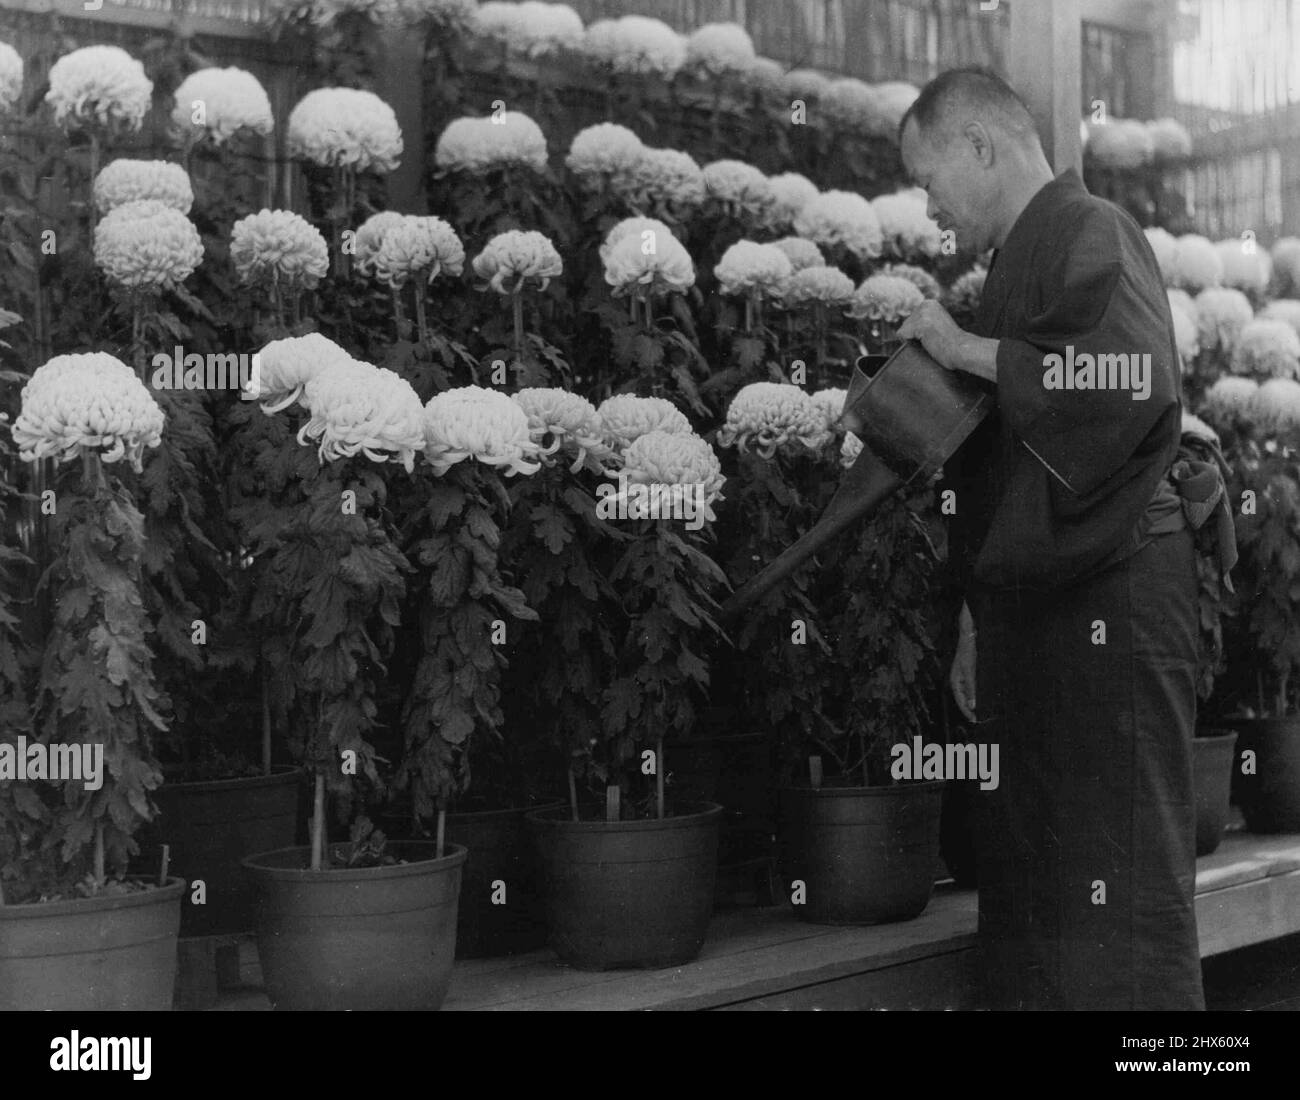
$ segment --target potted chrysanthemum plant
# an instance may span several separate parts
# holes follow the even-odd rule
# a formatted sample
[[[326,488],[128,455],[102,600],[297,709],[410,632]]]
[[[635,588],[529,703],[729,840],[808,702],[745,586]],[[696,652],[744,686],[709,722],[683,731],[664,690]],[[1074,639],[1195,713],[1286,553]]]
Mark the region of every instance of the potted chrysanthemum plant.
[[[692,256],[721,258],[734,243],[759,234],[770,221],[777,203],[777,195],[766,175],[752,164],[737,159],[722,159],[707,163],[701,168],[706,196],[689,227],[686,242]]]
[[[858,193],[835,190],[828,190],[811,197],[799,208],[793,222],[794,231],[800,237],[811,241],[821,248],[827,263],[842,270],[857,281],[865,277],[870,266],[882,255],[885,245],[883,232],[873,204]]]
[[[125,876],[136,830],[153,815],[149,795],[162,779],[152,741],[166,726],[167,701],[155,683],[149,637],[151,629],[141,593],[144,521],[114,464],[125,458],[138,471],[145,449],[159,445],[164,415],[130,367],[104,352],[56,357],[37,370],[22,391],[22,411],[13,426],[14,442],[27,462],[52,457],[67,462],[53,488],[53,561],[41,583],[52,587],[56,615],[45,645],[32,716],[33,743],[4,746],[0,775],[11,789],[5,807],[23,815],[16,829],[7,822],[6,835],[18,837],[18,864],[4,869],[4,904],[0,906],[0,1007],[170,1009],[183,879],[168,876],[165,863],[148,880]]]
[[[316,287],[329,269],[329,251],[324,237],[306,220],[290,210],[265,209],[236,221],[231,229],[229,252],[239,283],[249,289],[250,295],[244,304],[253,317],[253,335],[259,342],[291,335],[300,335],[303,313],[301,303],[303,295]],[[269,300],[270,314],[264,308]]]
[[[586,770],[603,784],[603,798],[579,802],[579,820],[573,821],[569,807],[534,811],[527,816],[538,846],[551,942],[562,959],[579,968],[665,967],[691,960],[702,947],[712,909],[721,805],[677,799],[666,785],[665,743],[696,733],[707,694],[713,652],[720,636],[715,595],[726,579],[708,552],[713,511],[724,480],[717,457],[706,440],[668,419],[668,428],[618,433],[613,408],[601,412],[606,438],[618,440],[611,470],[618,482],[598,489],[598,516],[628,529],[607,575],[623,596],[615,628],[616,657],[600,695],[602,726]],[[652,402],[642,417],[622,408],[631,425],[660,421],[668,414],[666,401]]]
[[[790,374],[800,374],[802,384],[839,385],[846,381],[858,353],[858,342],[849,335],[843,322],[846,307],[851,303],[855,289],[851,279],[839,269],[822,263],[816,245],[798,238],[789,238],[772,245],[785,251],[795,265],[793,272],[781,285],[773,304],[784,314],[780,356]],[[792,253],[802,253],[804,245],[816,255],[816,262],[797,264]],[[801,362],[804,368],[801,373],[796,368]]]
[[[794,266],[786,251],[773,244],[764,244],[742,239],[727,249],[713,271],[723,303],[714,326],[719,333],[733,333],[731,344],[734,366],[711,376],[704,389],[726,397],[744,383],[761,377],[775,381],[789,380],[779,361],[778,336],[764,318],[764,305],[770,302],[780,303],[786,285],[794,274]],[[738,313],[733,302],[738,298],[743,310]]]
[[[889,356],[902,344],[897,335],[897,328],[925,299],[915,283],[901,276],[878,274],[867,277],[855,291],[846,311],[849,316],[861,322],[866,330],[863,343],[869,354]]]

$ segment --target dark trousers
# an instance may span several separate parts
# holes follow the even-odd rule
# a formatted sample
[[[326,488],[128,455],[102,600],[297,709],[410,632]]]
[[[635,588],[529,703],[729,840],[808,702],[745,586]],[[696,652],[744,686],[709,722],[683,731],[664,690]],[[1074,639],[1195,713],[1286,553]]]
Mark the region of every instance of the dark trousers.
[[[1195,817],[1191,756],[1194,723],[1197,626],[1193,536],[1183,531],[1157,537],[1136,555],[1090,580],[1052,595],[1007,590],[972,591],[969,600],[977,631],[977,738],[999,743],[1000,784],[996,790],[975,793],[974,827],[979,881],[979,944],[987,1007],[1028,1009],[1202,1009],[1204,1005],[1194,909]]]

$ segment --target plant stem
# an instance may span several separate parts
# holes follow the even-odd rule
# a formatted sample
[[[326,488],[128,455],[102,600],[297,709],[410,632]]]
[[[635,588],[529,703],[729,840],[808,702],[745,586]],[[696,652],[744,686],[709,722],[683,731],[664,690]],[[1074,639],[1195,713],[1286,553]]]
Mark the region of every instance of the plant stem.
[[[158,883],[158,887],[164,887],[166,884],[168,868],[169,868],[170,846],[166,844],[162,844],[161,862]]]
[[[1289,672],[1284,672],[1279,680],[1276,717],[1281,718],[1286,716],[1287,712],[1287,692],[1289,677]]]
[[[143,328],[140,304],[138,296],[132,294],[132,327],[131,348],[133,365],[138,375],[144,380],[144,351],[142,334]]]
[[[262,759],[263,773],[266,777],[271,775],[271,763],[272,729],[268,678],[264,659],[262,665]]]
[[[405,321],[404,312],[402,306],[400,293],[397,287],[390,287],[391,298],[394,310],[394,316],[398,339],[402,338],[402,331]]]
[[[579,816],[575,777],[572,765],[568,769],[568,785],[572,819],[575,823],[579,820]]]
[[[0,881],[0,907],[4,907],[5,903],[5,900],[2,881]]]
[[[418,278],[413,284],[414,297],[418,331],[420,342],[423,346],[429,346],[426,309],[424,297],[424,283]]]
[[[102,889],[105,883],[104,827],[102,822],[98,822],[95,827],[94,856],[94,875],[97,889]]]
[[[620,820],[620,788],[616,785],[608,785],[606,789],[606,822],[616,822]]]
[[[523,300],[522,289],[512,294],[512,307],[515,351],[517,359],[522,363],[524,356],[524,329]]]
[[[446,813],[445,808],[440,806],[438,810],[436,822],[436,858],[443,858],[445,847],[445,825]]]
[[[1266,709],[1264,700],[1265,696],[1263,681],[1263,673],[1261,669],[1257,669],[1257,695],[1259,715],[1262,719],[1266,714]]]
[[[311,834],[311,870],[316,871],[321,870],[323,861],[325,782],[323,773],[318,772],[315,778],[314,802]]]
[[[657,741],[656,760],[656,791],[657,817],[662,820],[664,816],[664,772],[665,768],[664,761],[663,738],[661,734]]]

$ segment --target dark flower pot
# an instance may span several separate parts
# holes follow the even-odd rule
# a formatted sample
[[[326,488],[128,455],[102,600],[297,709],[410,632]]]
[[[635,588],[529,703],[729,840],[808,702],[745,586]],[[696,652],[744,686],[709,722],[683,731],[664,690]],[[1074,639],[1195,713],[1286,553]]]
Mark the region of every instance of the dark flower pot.
[[[443,859],[435,858],[436,844],[409,841],[390,844],[389,853],[412,862],[391,866],[310,871],[310,848],[295,847],[255,855],[243,861],[257,887],[257,942],[268,996],[274,1008],[296,1010],[433,1010],[440,1007],[448,990],[455,951],[457,910],[465,848],[449,844]]]
[[[1228,724],[1239,733],[1234,765],[1236,795],[1250,833],[1300,833],[1300,716],[1274,719],[1231,720]],[[1242,753],[1255,752],[1254,774],[1243,774],[1241,770]]]
[[[945,781],[939,780],[884,787],[789,787],[782,790],[783,813],[780,834],[783,879],[787,887],[796,880],[804,882],[804,902],[792,905],[795,915],[810,922],[826,924],[874,924],[913,919],[928,905],[939,859],[939,831]]]
[[[693,960],[703,945],[713,908],[721,805],[705,803],[677,816],[629,822],[570,821],[568,807],[531,811],[526,818],[538,849],[550,942],[562,959],[578,969],[663,968]]]
[[[1196,853],[1198,857],[1210,854],[1219,847],[1228,820],[1229,808],[1229,791],[1237,733],[1215,730],[1208,730],[1193,739],[1193,772],[1196,803]]]
[[[165,783],[153,793],[160,816],[141,829],[139,866],[144,870],[158,865],[162,843],[169,846],[170,869],[191,882],[202,879],[207,890],[204,905],[192,904],[192,892],[182,905],[181,934],[185,936],[216,935],[251,931],[254,926],[254,892],[240,862],[248,856],[293,845],[297,828],[300,770],[280,766],[269,776],[201,782]]]
[[[32,904],[0,906],[0,1011],[171,1011],[177,963],[177,942],[185,880],[169,877],[164,887],[130,894]]]

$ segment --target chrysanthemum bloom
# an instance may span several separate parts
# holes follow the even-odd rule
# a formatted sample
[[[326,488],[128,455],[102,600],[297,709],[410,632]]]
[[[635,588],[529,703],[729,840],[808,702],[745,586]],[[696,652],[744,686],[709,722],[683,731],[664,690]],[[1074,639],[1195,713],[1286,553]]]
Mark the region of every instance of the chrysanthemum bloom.
[[[203,245],[197,229],[184,214],[156,200],[144,200],[125,203],[112,209],[94,228],[94,261],[111,281],[133,290],[170,288],[187,279],[203,259]]]
[[[825,257],[815,243],[800,237],[787,237],[773,242],[772,246],[781,250],[791,262],[792,268],[796,272],[805,268],[825,266]]]
[[[240,282],[276,285],[291,291],[314,288],[328,270],[328,249],[324,237],[302,217],[290,211],[265,209],[237,221],[232,228],[230,252]]]
[[[386,233],[390,230],[404,223],[407,216],[395,211],[383,211],[370,216],[357,230],[355,240],[355,263],[358,270],[365,275],[373,272],[374,261]]]
[[[626,235],[604,253],[605,278],[616,297],[634,293],[652,297],[667,293],[687,291],[695,282],[694,264],[687,250],[669,233],[656,235],[648,242],[639,235]]]
[[[1199,353],[1199,332],[1196,320],[1180,309],[1171,309],[1176,346],[1181,359],[1184,370],[1188,368]]]
[[[1091,157],[1099,164],[1112,169],[1123,170],[1138,168],[1150,162],[1154,154],[1152,137],[1143,123],[1135,120],[1112,118],[1102,122],[1090,123],[1089,128],[1089,139],[1087,147]]]
[[[860,260],[880,257],[883,246],[883,236],[878,219],[870,202],[856,193],[832,190],[820,194],[808,203],[794,222],[797,234],[827,248],[841,246]]]
[[[741,73],[741,77],[745,84],[758,91],[783,95],[784,87],[785,67],[775,59],[760,56],[755,58],[749,68]]]
[[[720,447],[736,446],[743,454],[752,443],[762,458],[769,458],[783,445],[800,446],[807,451],[818,451],[832,439],[825,412],[806,391],[795,385],[759,381],[743,387],[730,402],[724,426],[718,430],[717,441]]]
[[[642,397],[630,394],[616,394],[604,400],[597,409],[603,440],[607,446],[620,454],[638,438],[652,431],[660,431],[676,434],[693,434],[693,429],[685,415],[667,399],[656,397]]]
[[[722,489],[726,481],[716,454],[706,441],[694,432],[678,433],[656,430],[644,434],[630,444],[623,456],[624,464],[620,471],[629,484],[670,487],[676,486],[697,491],[701,497],[703,518],[711,522],[716,518],[710,506],[722,498]]]
[[[8,111],[17,103],[20,97],[23,83],[24,65],[22,58],[13,47],[6,43],[0,41],[0,112]]]
[[[796,219],[810,201],[820,193],[816,185],[804,176],[797,173],[785,173],[767,178],[773,198],[773,202],[767,216],[767,226],[775,230],[786,230],[793,226]]]
[[[517,4],[481,3],[476,13],[476,28],[479,32],[501,39],[510,49],[532,57],[544,56],[563,48],[578,49],[583,41],[584,27],[580,16],[568,5],[529,0]]]
[[[426,404],[424,412],[425,456],[440,476],[457,463],[471,458],[494,467],[507,476],[535,473],[540,467],[540,446],[532,440],[527,414],[518,404],[500,391],[467,385],[437,394]]]
[[[875,116],[872,132],[880,136],[886,136],[895,140],[903,117],[919,95],[919,90],[916,86],[906,82],[886,82],[873,87]]]
[[[185,78],[175,92],[175,105],[171,113],[172,123],[183,132],[196,131],[210,137],[219,146],[242,128],[264,136],[272,131],[274,122],[271,105],[265,89],[252,74],[236,67],[200,69]]]
[[[1167,287],[1173,286],[1176,278],[1178,242],[1174,236],[1161,227],[1148,227],[1144,231],[1157,261],[1163,281]]]
[[[1171,312],[1182,312],[1195,324],[1198,318],[1196,306],[1192,297],[1184,290],[1171,287],[1166,290]]]
[[[647,248],[656,248],[661,238],[671,238],[677,240],[670,227],[661,220],[647,217],[630,217],[622,220],[614,225],[608,232],[599,249],[602,262],[606,262],[613,249],[628,237],[635,237]]]
[[[308,92],[291,111],[288,122],[288,149],[290,156],[303,158],[325,166],[347,166],[359,171],[373,169],[379,172],[390,172],[398,166],[403,149],[402,134],[392,108],[378,96],[368,91],[345,88],[325,88]]]
[[[721,293],[728,295],[742,295],[754,293],[770,296],[778,292],[784,283],[793,273],[792,265],[784,252],[771,245],[742,240],[728,248],[714,269],[714,275],[719,281]]]
[[[1235,288],[1247,292],[1263,293],[1268,286],[1272,271],[1272,261],[1268,252],[1254,243],[1239,239],[1229,239],[1215,243],[1215,248],[1222,262],[1222,272],[1221,285]]]
[[[572,140],[565,164],[586,187],[596,187],[612,178],[627,179],[633,173],[645,150],[642,140],[629,128],[613,123],[599,123],[579,131]]]
[[[411,385],[393,371],[358,362],[327,366],[307,383],[312,418],[297,433],[300,444],[309,439],[318,440],[318,456],[322,463],[361,454],[375,462],[400,461],[408,473],[413,470],[415,454],[425,449],[424,408]]]
[[[822,265],[803,268],[792,273],[780,286],[779,303],[787,308],[818,302],[830,306],[845,307],[853,300],[855,289],[853,282],[845,273],[835,267]]]
[[[1260,319],[1275,320],[1286,322],[1300,335],[1300,300],[1292,299],[1276,299],[1265,306],[1258,316]]]
[[[820,110],[834,122],[845,127],[866,132],[873,131],[877,124],[878,110],[876,93],[870,85],[856,78],[846,77],[831,81],[820,94]]]
[[[837,434],[843,429],[840,421],[847,396],[847,390],[842,388],[825,388],[810,394],[811,398],[814,404],[822,413],[825,418],[827,431]]]
[[[561,257],[545,234],[535,231],[512,230],[493,237],[473,262],[474,271],[481,278],[487,280],[494,290],[502,294],[511,294],[522,290],[529,279],[537,280],[539,290],[544,291],[552,278],[562,275],[563,267]]]
[[[1192,151],[1192,143],[1190,135],[1184,126],[1173,118],[1164,118],[1146,122],[1146,128],[1151,142],[1154,159],[1159,162],[1188,157]]]
[[[709,196],[730,206],[733,214],[743,210],[762,219],[767,217],[775,201],[775,196],[769,180],[759,169],[742,161],[726,159],[707,163],[703,169],[706,190]]]
[[[840,460],[842,466],[846,468],[852,466],[863,450],[863,444],[860,438],[850,431],[846,431],[842,442]]]
[[[100,170],[93,183],[93,196],[97,209],[102,213],[128,202],[146,200],[155,200],[188,216],[193,203],[193,194],[188,174],[180,165],[158,160],[149,161],[121,158],[113,161]]]
[[[1248,299],[1239,291],[1228,288],[1212,287],[1201,292],[1195,299],[1197,313],[1199,342],[1202,351],[1217,352],[1230,355],[1243,328],[1252,321],[1254,314]]]
[[[146,76],[142,64],[116,45],[94,45],[72,51],[56,60],[49,72],[49,89],[44,99],[54,106],[56,122],[64,126],[93,119],[101,125],[119,121],[134,130],[139,130],[151,103],[153,84]]]
[[[1178,238],[1178,246],[1174,262],[1174,286],[1184,289],[1194,295],[1207,288],[1220,286],[1223,274],[1222,259],[1215,247],[1207,238],[1192,233]]]
[[[831,78],[816,70],[802,68],[789,71],[785,76],[785,90],[793,98],[806,100],[810,99],[819,100],[831,83]]]
[[[634,204],[658,201],[683,209],[692,209],[702,204],[707,196],[703,172],[698,164],[689,154],[671,149],[643,148],[640,156],[625,173],[611,177],[611,188]]]
[[[463,273],[465,258],[464,247],[454,229],[439,217],[406,215],[402,222],[386,229],[370,264],[376,280],[393,287],[402,287],[409,279],[420,277],[429,283],[439,276],[459,276]]]
[[[618,73],[637,75],[651,75],[670,80],[686,62],[686,41],[680,34],[662,20],[629,14],[617,19],[598,20],[587,27],[582,48],[587,55]]]
[[[713,77],[718,77],[733,73],[743,73],[751,67],[756,58],[753,42],[746,30],[736,22],[704,24],[688,35],[686,41],[687,65],[701,70]]]
[[[500,115],[489,118],[461,118],[450,123],[441,134],[435,148],[435,162],[440,169],[478,173],[499,167],[522,165],[540,172],[545,170],[548,156],[545,138],[540,128],[531,118],[519,112],[503,111]]]
[[[887,264],[879,270],[878,274],[904,278],[913,283],[922,293],[927,300],[939,300],[942,296],[942,290],[936,278],[927,271],[912,264]]]
[[[894,276],[874,275],[867,278],[858,288],[847,311],[849,315],[857,319],[867,319],[895,324],[907,317],[925,301],[921,291],[909,280]]]
[[[942,243],[940,227],[927,213],[927,199],[924,192],[915,189],[877,197],[870,202],[880,224],[885,253],[905,260],[920,256],[934,258],[940,254]]]
[[[1283,378],[1300,378],[1300,337],[1290,325],[1281,320],[1255,319],[1242,326],[1232,349],[1231,367],[1234,373]]]
[[[1286,237],[1276,241],[1271,251],[1274,270],[1274,279],[1277,295],[1281,297],[1300,298],[1300,238]]]
[[[1290,378],[1272,378],[1261,384],[1251,397],[1244,415],[1262,433],[1272,435],[1288,433],[1300,428],[1300,383]]]
[[[1201,419],[1183,409],[1181,416],[1181,434],[1186,435],[1191,434],[1216,445],[1220,442],[1218,433]]]
[[[957,278],[950,286],[945,296],[945,304],[950,313],[967,315],[976,313],[980,306],[984,286],[988,273],[986,268],[977,264],[972,270]]]
[[[301,336],[278,339],[270,342],[257,354],[258,371],[249,395],[260,400],[264,413],[277,413],[296,401],[310,408],[306,387],[317,374],[334,366],[354,363],[352,356],[341,347],[321,334],[313,332]]]
[[[1219,378],[1208,388],[1202,400],[1200,415],[1219,428],[1230,427],[1237,418],[1246,417],[1250,411],[1259,384],[1250,378],[1227,375]]]
[[[601,473],[613,450],[604,440],[600,416],[595,406],[581,396],[562,389],[539,387],[521,389],[511,396],[526,414],[532,441],[537,444],[545,461],[552,461],[551,456],[562,449],[575,455],[570,471],[576,472],[585,465],[594,472]]]
[[[132,369],[108,353],[94,352],[56,356],[36,370],[21,392],[21,411],[11,430],[21,459],[28,462],[54,456],[59,462],[76,457],[82,447],[100,451],[103,461],[110,464],[125,457],[137,472],[141,471],[144,448],[160,446],[165,414]]]

